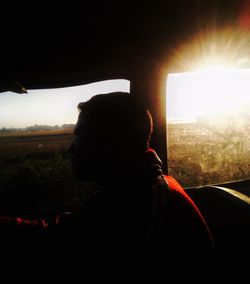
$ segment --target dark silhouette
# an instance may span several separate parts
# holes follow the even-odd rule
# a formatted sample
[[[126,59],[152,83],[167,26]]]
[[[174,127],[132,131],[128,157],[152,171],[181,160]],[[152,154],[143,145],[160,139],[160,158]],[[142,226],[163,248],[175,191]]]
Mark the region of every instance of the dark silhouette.
[[[14,221],[20,225],[40,226],[42,235],[47,231],[54,245],[60,245],[85,249],[114,250],[119,254],[130,251],[143,251],[150,248],[154,251],[179,250],[207,249],[212,247],[213,241],[209,230],[199,210],[174,178],[164,175],[161,168],[162,162],[154,150],[149,147],[150,139],[153,129],[153,121],[150,113],[143,104],[136,99],[132,94],[120,93],[101,94],[94,96],[87,102],[79,104],[80,113],[75,129],[76,137],[70,149],[74,172],[77,178],[81,180],[97,182],[100,186],[99,190],[90,196],[83,207],[79,210],[68,215],[59,215],[49,220],[34,221],[29,223],[17,218]],[[8,221],[4,216],[1,221]]]
[[[83,233],[86,243],[103,244],[108,244],[119,249],[130,247],[143,249],[145,245],[159,250],[173,246],[181,249],[206,248],[212,246],[212,238],[208,228],[198,209],[176,180],[163,174],[161,168],[162,162],[154,150],[149,148],[150,139],[153,129],[153,121],[150,112],[132,95],[125,93],[112,93],[98,95],[79,105],[80,112],[75,131],[76,138],[71,147],[72,160],[76,176],[82,180],[97,181],[102,188],[88,199],[83,209],[81,218]]]

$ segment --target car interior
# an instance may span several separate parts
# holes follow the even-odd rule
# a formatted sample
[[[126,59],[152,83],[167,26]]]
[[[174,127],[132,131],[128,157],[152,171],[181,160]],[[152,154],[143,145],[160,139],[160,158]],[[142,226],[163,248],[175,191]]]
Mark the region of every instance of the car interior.
[[[72,104],[77,111],[77,101],[85,98],[74,96],[74,92],[86,92],[84,88],[100,84],[105,89],[105,82],[118,83],[117,91],[121,90],[130,92],[146,103],[154,119],[154,129],[151,144],[162,159],[164,172],[174,177],[184,188],[197,205],[211,229],[217,246],[223,248],[235,246],[247,251],[250,234],[250,64],[250,22],[249,18],[250,8],[249,1],[226,0],[218,1],[214,0],[124,1],[82,1],[72,0],[55,3],[37,2],[27,4],[22,1],[14,4],[8,3],[2,12],[1,23],[1,54],[0,100],[6,96],[6,100],[10,100],[12,107],[6,112],[17,111],[20,98],[26,98],[39,91],[45,91],[44,98],[50,96],[58,90],[70,90],[71,102],[65,102],[65,114],[68,105]],[[15,155],[12,150],[6,150],[6,143],[12,143],[4,122],[4,101],[0,101],[0,158],[1,162],[0,191],[0,214],[19,214],[26,216],[31,209],[37,206],[37,198],[31,188],[26,193],[22,186],[26,181],[27,169],[33,174],[32,161],[28,163],[24,174],[11,163],[10,155]],[[62,209],[67,213],[74,206],[78,206],[83,202],[76,193],[67,205],[45,203],[51,206],[48,213],[45,208],[39,214],[52,214]],[[73,126],[74,121],[66,118],[64,128],[52,128],[58,133]],[[68,136],[61,136],[65,147],[72,141],[73,133],[69,131]],[[51,175],[56,175],[54,168],[64,163],[61,157],[59,162],[55,160],[50,171]],[[48,190],[51,197],[64,199],[67,193],[54,193]],[[7,186],[7,174],[18,184]],[[46,186],[45,179],[49,178],[41,173],[37,178]],[[53,135],[49,137],[51,146],[49,156],[54,151]],[[38,104],[44,109],[44,119],[47,114],[41,99]],[[38,143],[37,148],[42,149],[44,144]],[[59,99],[55,104],[62,105]],[[87,185],[84,192],[90,190]],[[4,158],[3,153],[9,156]],[[11,175],[15,171],[16,175]]]

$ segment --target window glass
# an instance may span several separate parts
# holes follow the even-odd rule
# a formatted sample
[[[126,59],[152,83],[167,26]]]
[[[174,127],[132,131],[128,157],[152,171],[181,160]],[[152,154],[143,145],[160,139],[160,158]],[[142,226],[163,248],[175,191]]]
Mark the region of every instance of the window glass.
[[[85,197],[89,190],[93,190],[94,185],[79,182],[72,176],[71,163],[68,154],[68,149],[74,137],[73,132],[74,126],[77,120],[78,112],[77,107],[78,103],[87,100],[96,94],[119,91],[130,92],[130,82],[126,80],[109,80],[86,85],[63,88],[35,90],[28,90],[28,94],[18,94],[10,92],[0,93],[0,214],[26,216],[49,214],[62,208],[78,205],[84,202]]]
[[[167,128],[168,164],[169,174],[178,179],[183,186],[188,187],[203,185],[214,184],[250,179],[250,70],[244,69],[239,70],[228,70],[204,71],[189,73],[169,74],[167,80]]]

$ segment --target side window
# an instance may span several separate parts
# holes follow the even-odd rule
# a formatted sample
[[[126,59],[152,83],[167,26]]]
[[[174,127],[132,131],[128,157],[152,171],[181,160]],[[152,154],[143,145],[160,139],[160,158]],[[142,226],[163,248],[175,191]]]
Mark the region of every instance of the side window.
[[[86,101],[96,94],[120,91],[129,92],[130,88],[130,82],[126,80],[109,80],[81,86],[54,89],[28,90],[28,94],[19,94],[8,92],[0,94],[0,214],[5,214],[23,217],[38,216],[42,214],[50,214],[57,210],[82,204],[86,195],[97,185],[78,182],[72,175],[71,164],[68,154],[68,149],[74,137],[73,131],[78,115],[77,106],[79,102]]]
[[[212,184],[243,180],[250,178],[250,74],[249,70],[234,70],[214,71],[172,74],[168,75],[167,84],[167,124],[168,162],[169,174],[175,177],[186,187]]]

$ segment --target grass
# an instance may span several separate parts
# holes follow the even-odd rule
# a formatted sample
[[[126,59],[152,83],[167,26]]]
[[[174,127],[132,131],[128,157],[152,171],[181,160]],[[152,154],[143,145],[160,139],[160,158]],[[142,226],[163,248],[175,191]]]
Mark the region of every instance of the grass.
[[[71,164],[67,150],[74,139],[72,130],[68,130],[61,131],[47,131],[28,133],[18,133],[7,135],[0,135],[0,214],[9,216],[34,217],[52,215],[62,210],[83,204],[87,194],[95,188],[95,185],[77,181],[74,177],[71,170]]]

